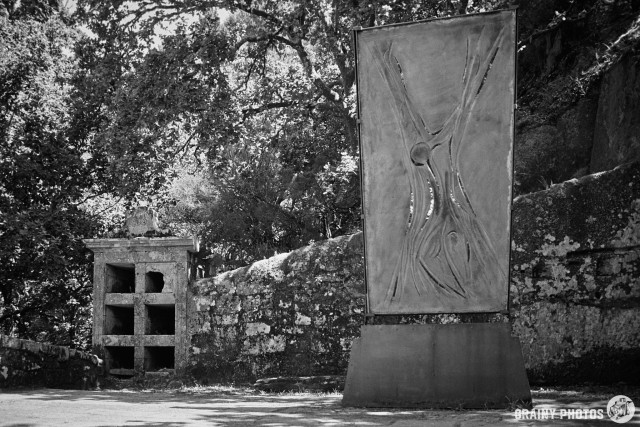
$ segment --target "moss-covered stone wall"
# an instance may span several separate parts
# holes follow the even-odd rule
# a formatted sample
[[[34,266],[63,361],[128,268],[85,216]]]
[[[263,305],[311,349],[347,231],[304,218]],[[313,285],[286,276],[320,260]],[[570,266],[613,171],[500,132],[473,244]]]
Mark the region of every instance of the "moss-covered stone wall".
[[[618,382],[640,383],[640,164],[635,164],[557,185],[547,190],[518,197],[513,203],[513,228],[510,312],[514,333],[520,337],[530,380],[535,383]],[[351,341],[359,335],[359,328],[364,322],[364,282],[362,233],[321,242],[207,279],[190,283],[187,311],[190,341],[189,370],[198,381],[250,380],[265,376],[345,374]],[[438,316],[420,316],[410,319],[391,319],[401,323],[477,321],[476,317]],[[502,317],[487,319],[477,315],[481,320],[501,321]]]
[[[69,388],[84,389],[97,387],[99,378],[102,374],[102,361],[94,355],[72,349],[68,347],[52,345],[0,335],[0,388],[35,387]]]
[[[511,283],[511,311],[515,334],[520,337],[530,378],[538,382],[559,382],[594,381],[599,382],[640,381],[640,167],[637,163],[620,167],[612,171],[593,175],[554,186],[548,190],[521,196],[514,201]]]
[[[191,336],[190,359],[191,374],[200,381],[220,381],[249,380],[264,376],[341,374],[346,372],[351,340],[358,335],[364,312],[364,282],[362,233],[313,244],[286,254],[282,254],[230,272],[191,283],[187,309],[188,315],[188,328]]]

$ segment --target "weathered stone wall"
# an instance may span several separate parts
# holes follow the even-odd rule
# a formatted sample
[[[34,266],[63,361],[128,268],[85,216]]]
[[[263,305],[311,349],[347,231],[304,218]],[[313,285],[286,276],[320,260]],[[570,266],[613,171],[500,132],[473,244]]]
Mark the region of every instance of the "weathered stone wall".
[[[51,345],[0,335],[0,388],[23,387],[38,387],[73,388],[86,389],[95,387],[99,377],[102,373],[101,361],[94,355],[72,349],[68,347]]]
[[[517,198],[513,206],[512,274],[511,279],[511,315],[514,333],[520,337],[531,382],[640,382],[640,165],[636,164],[554,186],[550,189]],[[263,376],[345,374],[351,340],[359,335],[359,328],[364,322],[364,298],[362,237],[361,233],[322,242],[208,279],[191,282],[188,312],[188,327],[191,338],[189,369],[198,380],[248,380]],[[393,322],[412,323],[419,322],[500,321],[503,316],[444,316],[394,317]]]
[[[200,381],[244,380],[267,376],[292,375],[323,375],[344,373],[347,366],[351,340],[358,335],[360,326],[363,322],[364,298],[362,233],[322,242],[208,279],[204,279],[191,283],[187,309],[188,315],[188,329],[191,336],[190,358],[191,374]]]
[[[526,362],[532,380],[553,382],[598,381],[640,381],[640,165],[636,163],[554,186],[548,190],[518,197],[514,202],[512,261],[511,309],[515,333],[520,337]]]

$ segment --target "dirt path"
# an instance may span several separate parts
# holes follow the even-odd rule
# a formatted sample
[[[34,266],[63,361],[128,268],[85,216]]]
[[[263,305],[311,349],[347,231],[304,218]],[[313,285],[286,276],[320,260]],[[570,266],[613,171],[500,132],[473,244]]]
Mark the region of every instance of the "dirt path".
[[[340,406],[341,394],[295,394],[265,395],[236,392],[182,392],[86,391],[43,389],[24,391],[0,392],[0,425],[16,427],[41,426],[250,426],[258,425],[279,426],[461,426],[491,426],[500,425],[531,426],[554,425],[568,426],[601,425],[616,425],[604,415],[605,420],[526,420],[517,420],[514,411],[461,411],[423,410],[417,411],[344,408]],[[606,407],[607,400],[596,394],[563,392],[554,394],[536,393],[533,401],[536,409],[601,409]],[[623,425],[640,425],[640,418],[637,413],[632,422]]]

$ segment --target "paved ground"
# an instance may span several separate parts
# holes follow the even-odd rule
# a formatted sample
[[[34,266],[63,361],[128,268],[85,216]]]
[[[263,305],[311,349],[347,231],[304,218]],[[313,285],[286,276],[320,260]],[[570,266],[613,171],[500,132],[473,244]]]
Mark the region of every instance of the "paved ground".
[[[417,411],[344,408],[340,406],[341,394],[257,394],[235,389],[210,388],[197,390],[192,389],[173,391],[85,391],[49,389],[0,392],[0,425],[16,427],[47,426],[252,426],[260,425],[269,426],[404,426],[536,426],[551,425],[570,426],[599,425],[619,425],[610,421],[604,411],[604,420],[578,420],[558,419],[561,410],[582,409],[596,410],[605,408],[608,400],[617,390],[574,389],[570,390],[538,390],[534,392],[534,409],[556,409],[555,420],[517,420],[514,411],[461,411],[423,410]],[[616,394],[626,394],[640,406],[639,388],[621,390]],[[625,425],[640,425],[640,407],[633,420]]]

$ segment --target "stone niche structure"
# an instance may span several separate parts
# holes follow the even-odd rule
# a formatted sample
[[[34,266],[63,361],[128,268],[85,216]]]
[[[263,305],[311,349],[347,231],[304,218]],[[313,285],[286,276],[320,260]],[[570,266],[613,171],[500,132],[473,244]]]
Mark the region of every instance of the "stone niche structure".
[[[195,278],[194,254],[198,249],[197,241],[189,238],[164,237],[160,238],[136,237],[129,239],[88,239],[84,242],[94,255],[93,330],[92,340],[94,351],[104,356],[106,372],[113,376],[127,377],[155,372],[173,372],[179,375],[184,372],[187,361],[188,338],[186,334],[186,302],[188,281]]]

